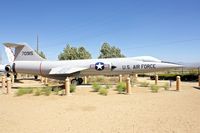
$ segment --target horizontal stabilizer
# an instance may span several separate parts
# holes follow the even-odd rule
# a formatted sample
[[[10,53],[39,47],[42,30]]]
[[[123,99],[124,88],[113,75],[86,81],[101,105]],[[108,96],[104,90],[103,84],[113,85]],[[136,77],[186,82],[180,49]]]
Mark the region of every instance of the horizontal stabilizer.
[[[49,73],[50,75],[53,74],[51,75],[56,74],[70,74],[78,72],[89,69],[85,67],[76,67],[72,68],[62,67],[55,67],[57,68],[52,68],[50,72]]]

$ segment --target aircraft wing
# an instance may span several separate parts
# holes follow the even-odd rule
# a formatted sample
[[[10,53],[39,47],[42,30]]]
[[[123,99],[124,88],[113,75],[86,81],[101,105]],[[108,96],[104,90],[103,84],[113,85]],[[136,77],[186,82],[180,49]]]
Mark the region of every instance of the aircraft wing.
[[[71,68],[63,67],[55,67],[57,68],[52,68],[50,72],[49,73],[50,75],[53,74],[51,75],[56,74],[70,74],[85,70],[89,69],[90,68],[82,67],[75,67]]]

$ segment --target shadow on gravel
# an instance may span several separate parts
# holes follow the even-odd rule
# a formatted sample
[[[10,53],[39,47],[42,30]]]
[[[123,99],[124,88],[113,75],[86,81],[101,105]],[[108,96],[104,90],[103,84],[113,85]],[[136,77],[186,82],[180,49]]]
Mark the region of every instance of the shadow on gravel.
[[[195,87],[197,86],[194,87],[193,85],[193,88],[200,90],[200,87]]]

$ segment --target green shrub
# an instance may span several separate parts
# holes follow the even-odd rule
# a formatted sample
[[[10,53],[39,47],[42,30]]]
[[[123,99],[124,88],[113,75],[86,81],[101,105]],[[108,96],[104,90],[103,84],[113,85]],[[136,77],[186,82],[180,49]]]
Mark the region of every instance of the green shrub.
[[[99,90],[99,94],[102,95],[106,96],[108,93],[108,89],[106,88],[100,88]]]
[[[140,87],[148,87],[149,85],[149,83],[147,82],[141,82],[140,85]]]
[[[19,88],[15,95],[18,96],[20,96],[26,94],[32,94],[34,91],[34,96],[45,95],[45,96],[49,96],[51,93],[51,88],[49,87],[42,88],[38,88],[33,90],[34,89],[29,87],[25,87],[23,88]]]
[[[175,81],[177,76],[180,76],[182,81],[197,81],[198,77],[198,74],[190,73],[188,74],[180,74],[182,75],[178,74],[159,74],[159,79],[162,80],[174,80]],[[153,80],[155,80],[155,76],[153,76],[149,77]]]
[[[159,86],[155,85],[153,85],[150,87],[151,91],[151,92],[156,93],[158,92],[159,88]]]
[[[29,94],[33,93],[33,89],[31,88],[19,88],[15,94],[17,96],[21,96],[25,94]]]
[[[95,92],[98,92],[101,87],[102,86],[97,83],[93,83],[92,87]]]
[[[131,79],[131,84],[135,85],[138,81],[136,80],[138,79],[133,79],[132,81]]]
[[[63,89],[59,87],[55,87],[53,90],[54,94],[57,95],[60,93],[58,92],[62,90]]]
[[[27,93],[24,92],[24,89],[18,89],[16,93],[14,94],[17,96],[21,96]]]
[[[76,85],[72,84],[70,86],[70,90],[71,94],[73,91],[74,93],[76,89]]]
[[[46,95],[44,96],[49,96],[51,93],[51,88],[50,87],[46,87],[41,89],[41,94]]]
[[[165,83],[162,87],[166,90],[169,90],[170,86],[169,83]]]
[[[104,77],[100,76],[99,76],[97,77],[96,78],[96,82],[103,82],[104,81]]]
[[[42,93],[40,88],[37,88],[34,93],[34,96],[40,96]]]
[[[118,83],[116,87],[116,89],[120,94],[124,92],[125,92],[126,88],[126,84],[123,82],[119,83]]]
[[[61,96],[65,95],[65,90],[61,90],[60,93]]]
[[[33,93],[33,89],[31,88],[29,89],[27,89],[27,94],[32,94]]]
[[[106,89],[110,89],[111,87],[111,85],[106,85],[105,87]]]

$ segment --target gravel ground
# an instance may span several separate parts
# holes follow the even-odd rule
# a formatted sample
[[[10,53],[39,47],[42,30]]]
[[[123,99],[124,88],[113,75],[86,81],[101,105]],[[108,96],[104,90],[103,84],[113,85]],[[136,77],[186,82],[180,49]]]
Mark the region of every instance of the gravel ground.
[[[15,132],[22,133],[86,133],[200,133],[200,90],[194,88],[198,83],[189,83],[185,82],[181,83],[181,89],[179,92],[175,91],[175,82],[173,82],[173,86],[169,91],[165,91],[162,89],[157,93],[150,92],[149,88],[139,87],[136,86],[132,87],[133,94],[131,95],[118,94],[114,91],[115,87],[109,89],[108,96],[102,96],[92,91],[91,86],[79,86],[74,94],[70,96],[59,96],[55,95],[45,96],[34,96],[31,94],[18,97],[11,95],[0,94],[0,133],[11,133]],[[34,81],[27,81],[20,83],[24,85],[39,84]],[[140,77],[140,81],[147,81],[152,83],[154,82]],[[159,84],[162,84],[166,81],[160,81]]]

